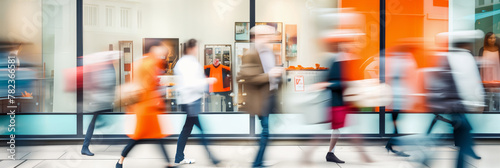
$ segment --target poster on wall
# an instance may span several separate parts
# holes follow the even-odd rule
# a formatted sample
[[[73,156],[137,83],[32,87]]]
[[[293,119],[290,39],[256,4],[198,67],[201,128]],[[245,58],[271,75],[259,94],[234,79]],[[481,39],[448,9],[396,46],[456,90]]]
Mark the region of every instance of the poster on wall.
[[[175,65],[179,59],[179,39],[177,38],[144,38],[143,43],[143,56],[148,56],[150,51],[151,46],[156,43],[159,42],[165,47],[169,50],[168,51],[165,55],[161,57],[164,61],[165,67],[164,71],[165,71],[164,75],[172,75],[174,74],[173,69]]]
[[[238,41],[249,41],[250,39],[250,32],[249,23],[247,22],[235,22],[235,40]]]
[[[285,47],[286,45],[285,52],[285,56],[288,57],[297,57],[297,25],[286,25],[285,28]]]

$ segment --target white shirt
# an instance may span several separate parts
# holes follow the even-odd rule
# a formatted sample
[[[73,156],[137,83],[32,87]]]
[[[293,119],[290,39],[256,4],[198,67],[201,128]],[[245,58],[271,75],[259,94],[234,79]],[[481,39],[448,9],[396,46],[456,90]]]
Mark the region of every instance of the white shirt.
[[[276,63],[275,62],[275,56],[272,50],[267,47],[268,46],[262,45],[255,45],[257,51],[258,51],[261,62],[265,73],[269,73],[270,70],[275,67]],[[269,80],[270,88],[271,91],[274,90],[278,89],[279,78],[269,76]]]
[[[190,55],[185,55],[179,60],[174,68],[174,73],[176,76],[177,83],[176,88],[179,95],[177,100],[179,104],[188,104],[193,102],[203,97],[204,92],[206,92],[208,85],[204,71],[202,66],[194,56]]]

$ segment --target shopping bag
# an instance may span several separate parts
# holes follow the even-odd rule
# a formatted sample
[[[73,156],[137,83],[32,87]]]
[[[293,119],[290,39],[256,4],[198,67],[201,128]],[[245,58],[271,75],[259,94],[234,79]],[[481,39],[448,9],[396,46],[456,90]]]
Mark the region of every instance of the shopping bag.
[[[283,113],[292,113],[303,114],[305,123],[310,124],[325,123],[330,122],[329,109],[328,109],[331,104],[331,90],[324,90],[320,91],[309,91],[296,93],[294,92],[290,93],[286,93],[284,97],[284,107]]]
[[[385,106],[389,105],[392,101],[392,91],[389,85],[384,83],[380,83],[378,79],[367,79],[363,80],[352,81],[346,82],[347,88],[343,91],[344,101],[346,102],[360,108],[365,107],[376,107]]]
[[[115,97],[114,105],[117,107],[125,106],[129,106],[135,104],[139,102],[141,97],[144,92],[143,88],[139,83],[135,82],[130,82],[118,86],[115,90],[116,99]]]

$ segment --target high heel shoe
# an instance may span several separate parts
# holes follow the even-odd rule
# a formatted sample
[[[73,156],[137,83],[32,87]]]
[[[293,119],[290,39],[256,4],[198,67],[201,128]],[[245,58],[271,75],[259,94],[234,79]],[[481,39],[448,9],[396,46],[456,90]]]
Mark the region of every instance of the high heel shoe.
[[[409,157],[410,155],[403,152],[394,150],[392,147],[392,145],[388,144],[384,147],[387,149],[388,153],[391,152],[397,155],[398,156],[405,157]]]
[[[118,168],[122,168],[123,166],[124,165],[119,163],[120,160],[118,160],[115,167]]]
[[[345,163],[345,161],[343,161],[338,158],[333,154],[335,153],[329,152],[328,152],[326,156],[327,163],[328,162],[343,163]]]

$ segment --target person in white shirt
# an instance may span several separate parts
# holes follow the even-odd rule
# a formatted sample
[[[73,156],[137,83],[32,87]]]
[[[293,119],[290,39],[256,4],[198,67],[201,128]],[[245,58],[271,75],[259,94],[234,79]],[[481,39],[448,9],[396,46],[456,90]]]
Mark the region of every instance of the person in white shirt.
[[[208,141],[204,136],[203,130],[199,120],[198,115],[201,111],[201,100],[209,85],[218,81],[214,78],[206,78],[202,65],[198,61],[196,56],[198,55],[197,46],[197,41],[194,39],[189,39],[184,46],[184,56],[179,60],[174,68],[174,73],[177,77],[177,90],[179,94],[178,101],[182,108],[187,114],[186,120],[177,143],[177,150],[175,158],[175,163],[182,164],[191,164],[196,161],[193,159],[188,159],[184,158],[184,150],[188,139],[195,124],[198,127],[201,133],[201,141],[214,165],[216,165],[221,162],[212,155],[208,148]]]

